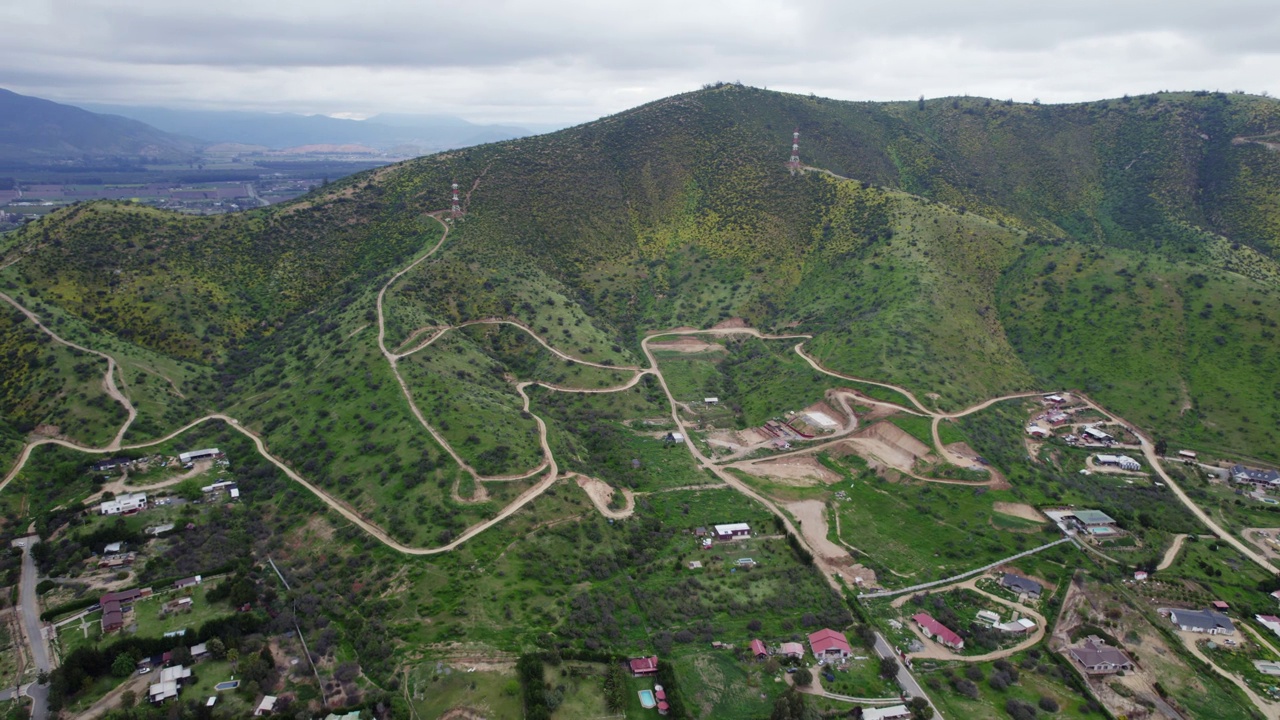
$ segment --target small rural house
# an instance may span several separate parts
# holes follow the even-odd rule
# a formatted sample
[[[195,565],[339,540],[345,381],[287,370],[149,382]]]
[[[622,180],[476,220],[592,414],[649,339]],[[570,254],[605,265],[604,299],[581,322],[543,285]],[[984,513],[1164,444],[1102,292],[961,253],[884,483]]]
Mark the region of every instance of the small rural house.
[[[1005,573],[1000,580],[1000,585],[1020,595],[1024,595],[1037,600],[1041,594],[1043,589],[1040,583],[1030,579],[1011,573]]]
[[[1221,634],[1230,635],[1235,633],[1235,628],[1230,618],[1216,611],[1208,609],[1202,611],[1177,609],[1170,613],[1171,620],[1183,631],[1211,634]]]
[[[268,695],[265,695],[257,708],[254,712],[254,716],[259,716],[268,715],[274,712],[277,697]]]
[[[913,717],[912,712],[903,704],[877,708],[873,707],[866,707],[862,708],[862,716],[863,720],[906,720]]]
[[[750,643],[750,648],[753,655],[758,659],[765,659],[768,654],[765,644],[760,639],[753,639]]]
[[[1124,470],[1135,471],[1142,469],[1140,463],[1133,459],[1124,455],[1099,454],[1095,456],[1096,462],[1100,465],[1112,466],[1119,467]]]
[[[829,629],[823,629],[809,635],[810,648],[816,658],[832,658],[847,659],[851,654],[851,648],[846,636],[842,633]]]
[[[1116,521],[1106,514],[1098,510],[1086,509],[1073,510],[1072,515],[1078,523],[1086,528],[1091,528],[1110,527],[1116,525]]]
[[[1269,486],[1280,485],[1280,472],[1273,470],[1265,470],[1250,468],[1237,464],[1230,469],[1230,477],[1233,482],[1251,484],[1262,486]]]
[[[185,578],[175,581],[174,588],[180,590],[200,585],[202,581],[202,576],[196,574],[196,576]]]
[[[132,514],[146,508],[147,496],[143,491],[138,493],[125,493],[118,496],[114,499],[100,504],[100,515]]]
[[[945,626],[927,613],[919,613],[912,617],[926,637],[934,640],[945,646],[958,650],[963,648],[964,643],[962,638],[956,633]]]
[[[100,597],[99,604],[102,610],[101,627],[103,634],[114,632],[122,628],[125,613],[132,609],[132,603],[139,598],[149,596],[153,593],[150,588],[142,588],[107,593]]]
[[[629,660],[629,667],[634,677],[639,677],[656,675],[658,663],[658,656],[648,656]]]
[[[201,459],[213,458],[222,455],[221,451],[216,448],[210,448],[199,450],[191,451],[180,453],[179,458],[180,462],[184,465]]]
[[[1121,650],[1110,646],[1096,636],[1089,636],[1082,645],[1068,648],[1068,652],[1072,659],[1080,665],[1087,674],[1109,674],[1133,669],[1133,663],[1127,654]]]
[[[731,524],[722,524],[714,526],[716,538],[720,540],[730,540],[738,538],[749,538],[751,533],[750,527],[748,523],[733,523]]]
[[[1134,573],[1134,581],[1146,581],[1150,574],[1146,571],[1139,570]]]
[[[1114,442],[1114,438],[1112,436],[1096,427],[1091,426],[1083,429],[1081,433],[1089,439],[1097,442],[1106,443]]]
[[[1280,637],[1280,617],[1273,615],[1256,615],[1255,618],[1259,623]]]
[[[1026,433],[1031,436],[1043,439],[1051,436],[1052,432],[1039,426],[1031,425],[1026,428]]]
[[[149,700],[153,703],[158,703],[178,696],[181,686],[192,677],[192,670],[181,665],[162,668],[157,682],[150,685],[148,694]]]
[[[797,642],[783,642],[779,647],[778,655],[790,659],[802,659],[804,655],[804,648],[802,644]]]

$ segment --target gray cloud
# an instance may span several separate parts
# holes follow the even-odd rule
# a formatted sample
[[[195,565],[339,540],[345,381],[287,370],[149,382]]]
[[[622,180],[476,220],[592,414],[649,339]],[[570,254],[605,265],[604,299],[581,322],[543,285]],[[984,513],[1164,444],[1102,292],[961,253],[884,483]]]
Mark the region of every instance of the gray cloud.
[[[22,0],[0,8],[0,84],[21,92],[62,100],[330,113],[441,112],[486,121],[568,122],[586,120],[716,80],[740,80],[749,84],[847,99],[889,99],[966,94],[1051,102],[1084,100],[1165,89],[1272,90],[1280,67],[1280,6],[1272,1],[1162,2],[1083,0],[1071,3],[1028,3],[1023,0],[911,0],[889,3],[790,0],[600,2],[581,0],[439,2],[435,0],[224,0],[216,3],[181,0]]]

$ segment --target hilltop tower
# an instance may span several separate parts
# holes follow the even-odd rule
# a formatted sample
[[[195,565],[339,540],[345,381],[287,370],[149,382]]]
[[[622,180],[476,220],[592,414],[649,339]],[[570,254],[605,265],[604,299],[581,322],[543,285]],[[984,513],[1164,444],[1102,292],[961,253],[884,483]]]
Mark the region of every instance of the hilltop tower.
[[[798,152],[799,148],[799,134],[798,127],[793,133],[793,141],[790,158],[788,162],[788,166],[792,175],[795,175],[801,168]]]
[[[463,215],[458,193],[458,185],[455,181],[452,185],[452,202],[450,214],[450,219],[457,219]]]

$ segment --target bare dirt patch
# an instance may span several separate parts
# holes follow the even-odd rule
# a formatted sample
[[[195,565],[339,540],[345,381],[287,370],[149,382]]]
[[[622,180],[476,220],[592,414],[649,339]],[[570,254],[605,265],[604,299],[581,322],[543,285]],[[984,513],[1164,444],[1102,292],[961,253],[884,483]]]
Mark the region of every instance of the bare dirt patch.
[[[878,460],[892,469],[911,474],[918,460],[933,461],[933,457],[928,446],[890,423],[881,422],[873,425],[857,433],[848,440],[832,449],[837,454],[841,448],[868,459]]]
[[[749,328],[750,326],[743,318],[739,317],[726,319],[714,325],[712,329],[745,328]]]
[[[726,348],[722,345],[705,341],[695,336],[681,336],[675,339],[649,343],[649,349],[656,351],[664,351],[686,353],[717,352],[727,352]]]
[[[1048,521],[1046,517],[1033,507],[1027,504],[996,501],[993,505],[993,511],[1003,514],[1028,520],[1038,522],[1043,522]]]
[[[828,484],[838,481],[840,476],[824,466],[815,457],[804,455],[748,463],[742,468],[747,472],[759,476],[779,480],[788,485],[811,486],[820,482]]]
[[[625,499],[625,506],[621,509],[613,509],[609,507],[615,495],[615,489],[603,481],[582,475],[576,475],[577,485],[584,490],[600,512],[607,517],[617,519],[629,517],[634,513],[635,506],[633,493],[625,488],[621,490]]]
[[[799,528],[807,543],[818,554],[815,559],[826,572],[840,575],[852,586],[873,587],[877,585],[876,575],[873,571],[855,562],[848,550],[828,540],[828,528],[825,503],[817,500],[806,500],[789,503],[785,506],[798,520]]]

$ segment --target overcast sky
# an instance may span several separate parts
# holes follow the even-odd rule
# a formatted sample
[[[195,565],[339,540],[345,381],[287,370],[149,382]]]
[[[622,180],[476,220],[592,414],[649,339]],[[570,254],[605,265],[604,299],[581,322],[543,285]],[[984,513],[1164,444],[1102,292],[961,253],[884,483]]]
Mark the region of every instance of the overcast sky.
[[[1029,0],[772,0],[643,0],[504,0],[62,0],[0,0],[0,87],[56,100],[214,109],[272,110],[360,117],[383,112],[444,113],[484,122],[570,123],[584,121],[719,80],[851,100],[906,99],[964,94],[1052,102],[1079,101],[1169,89],[1243,90],[1276,94],[1280,80],[1280,3],[1275,0],[1070,0],[1064,3]]]

